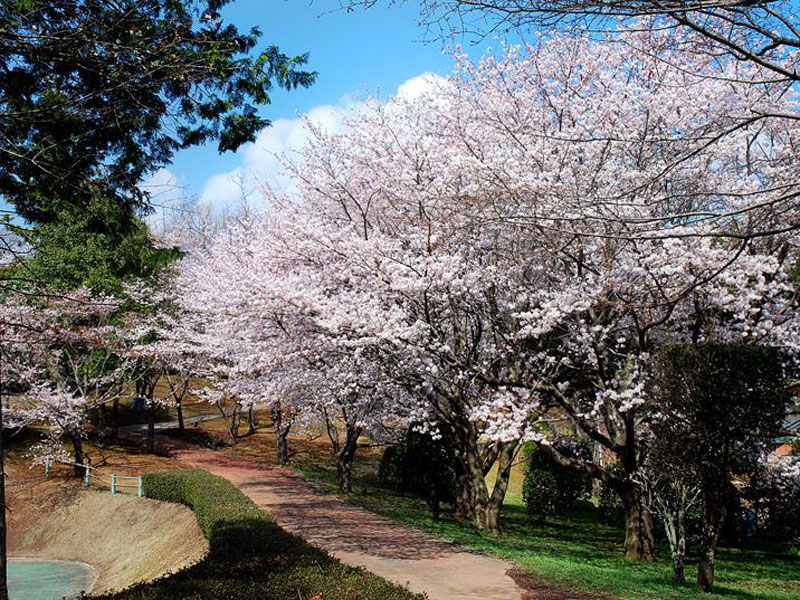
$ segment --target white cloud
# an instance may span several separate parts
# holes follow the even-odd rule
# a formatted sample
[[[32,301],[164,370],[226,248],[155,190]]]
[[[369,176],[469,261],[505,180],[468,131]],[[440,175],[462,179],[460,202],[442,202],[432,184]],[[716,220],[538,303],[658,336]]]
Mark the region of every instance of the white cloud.
[[[209,203],[219,206],[230,205],[242,197],[242,181],[246,186],[254,180],[265,181],[278,190],[289,190],[292,186],[291,180],[283,171],[281,156],[290,155],[303,147],[308,136],[304,118],[308,118],[327,130],[335,130],[340,126],[351,107],[350,102],[337,105],[324,105],[314,108],[306,114],[293,119],[280,118],[274,121],[271,126],[262,130],[253,143],[244,145],[237,153],[241,160],[241,165],[231,171],[214,175],[206,180],[200,196],[200,203]]]
[[[183,206],[187,201],[187,187],[176,175],[166,168],[161,168],[140,184],[140,189],[149,193],[152,209],[146,220],[153,229],[163,225],[176,208]]]
[[[153,174],[140,185],[141,189],[150,193],[152,202],[157,205],[170,203],[185,197],[185,187],[178,178],[169,170],[165,168],[161,168]]]
[[[213,202],[217,202],[230,203],[240,198],[241,194],[241,188],[239,184],[240,178],[244,175],[241,167],[229,172],[217,174],[209,178],[205,183],[200,198],[200,203]]]
[[[341,126],[348,113],[357,108],[362,102],[347,94],[336,104],[322,105],[314,108],[304,115],[293,119],[278,119],[259,133],[255,141],[242,147],[237,153],[240,158],[240,165],[228,172],[215,174],[207,179],[200,194],[200,202],[222,207],[231,205],[241,198],[241,181],[249,182],[254,179],[265,181],[278,190],[291,190],[293,183],[283,171],[280,156],[289,156],[302,148],[308,137],[304,116],[325,129],[335,131]],[[409,79],[399,86],[396,93],[398,97],[414,100],[437,84],[446,80],[437,75],[427,72]]]
[[[431,72],[427,72],[409,79],[399,86],[396,95],[400,98],[410,100],[414,100],[438,86],[446,82],[446,80],[440,76]]]

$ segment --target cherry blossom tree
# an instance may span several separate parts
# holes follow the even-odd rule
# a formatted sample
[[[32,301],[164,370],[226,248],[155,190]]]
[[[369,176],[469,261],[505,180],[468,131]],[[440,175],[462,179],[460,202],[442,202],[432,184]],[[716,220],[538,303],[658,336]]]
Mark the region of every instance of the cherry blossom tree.
[[[792,287],[787,277],[794,261],[794,234],[777,232],[754,244],[748,233],[750,219],[777,224],[782,216],[743,210],[721,231],[717,208],[740,197],[769,197],[771,186],[783,189],[797,134],[783,123],[736,136],[727,134],[715,145],[720,123],[744,122],[761,110],[755,102],[776,102],[768,86],[753,98],[754,87],[688,75],[709,67],[703,61],[670,71],[662,61],[645,59],[627,43],[600,59],[589,41],[564,38],[535,47],[526,55],[465,65],[459,98],[476,120],[464,119],[461,136],[471,152],[483,193],[497,197],[498,216],[521,231],[530,229],[539,233],[534,245],[545,246],[556,260],[548,270],[544,289],[535,290],[530,309],[517,313],[526,325],[517,336],[546,346],[560,366],[558,377],[548,380],[521,371],[520,385],[548,390],[548,404],[567,415],[582,433],[618,457],[626,474],[622,479],[595,465],[583,465],[621,494],[627,511],[627,553],[630,558],[652,557],[651,525],[631,478],[640,463],[649,416],[642,393],[652,350],[665,343],[716,339],[793,344]],[[765,134],[770,141],[762,157],[751,163],[748,150]],[[686,105],[686,93],[708,93],[715,98]],[[674,156],[690,157],[676,170]],[[776,308],[769,317],[759,310],[760,305]],[[675,201],[684,206],[684,217],[676,216]],[[662,172],[669,172],[669,186],[663,186]],[[635,220],[646,225],[644,231],[631,225]],[[618,192],[636,189],[635,197]],[[795,100],[782,98],[790,108]]]
[[[189,257],[184,273],[185,307],[204,317],[205,346],[225,364],[290,400],[301,419],[320,414],[345,462],[353,439],[388,418],[433,431],[442,424],[452,431],[462,465],[459,511],[483,531],[496,532],[511,465],[523,439],[538,439],[557,462],[587,471],[620,494],[626,509],[626,555],[633,559],[653,559],[653,527],[636,479],[656,417],[644,394],[655,349],[673,343],[729,342],[778,345],[793,351],[797,345],[792,270],[797,260],[790,167],[797,152],[798,130],[793,120],[761,119],[762,115],[796,111],[795,93],[760,79],[757,66],[684,53],[650,32],[630,32],[623,43],[612,38],[599,49],[594,43],[562,34],[473,63],[460,56],[454,76],[419,98],[367,102],[335,133],[308,123],[309,141],[299,160],[286,162],[297,193],[288,199],[266,191],[270,211],[219,233],[205,251]],[[561,455],[552,442],[564,433],[552,423],[566,417],[576,433],[604,449],[622,469]],[[499,476],[492,487],[486,484],[486,474],[497,464]]]
[[[18,426],[31,422],[47,424],[51,444],[59,445],[60,438],[65,435],[70,439],[74,453],[72,460],[76,474],[81,474],[84,461],[83,445],[89,413],[121,394],[128,370],[123,351],[125,340],[123,331],[110,321],[121,304],[114,298],[94,296],[87,290],[81,288],[68,296],[14,294],[6,299],[3,309],[17,313],[9,321],[9,327],[16,331],[18,343],[12,349],[16,357],[8,363],[16,366],[12,375],[17,379],[9,389],[17,393],[15,416]]]
[[[452,395],[460,408],[472,392],[478,402],[466,413],[490,417],[472,439],[487,439],[498,415],[507,423],[523,423],[535,413],[552,409],[568,415],[580,432],[619,457],[624,471],[622,478],[595,464],[582,465],[621,494],[628,510],[627,552],[630,558],[652,558],[652,528],[632,476],[639,467],[648,418],[642,395],[652,349],[667,343],[717,340],[794,345],[793,295],[789,274],[795,259],[795,240],[782,203],[792,184],[788,168],[796,153],[797,133],[790,120],[761,122],[758,115],[795,110],[796,99],[781,87],[752,85],[759,71],[732,61],[720,64],[674,52],[675,69],[627,43],[598,47],[584,40],[561,36],[524,50],[512,48],[499,60],[489,56],[476,65],[463,59],[454,79],[424,99],[424,106],[399,100],[367,107],[340,135],[315,130],[303,162],[293,169],[305,202],[326,220],[352,230],[359,242],[333,248],[334,256],[355,256],[369,289],[355,297],[352,271],[347,275],[347,296],[335,296],[331,313],[352,329],[359,313],[362,340],[390,339],[393,324],[402,353],[385,343],[368,346],[395,378],[400,364],[412,366],[404,385],[432,391],[430,372],[437,372],[446,384],[466,383]],[[641,45],[661,42],[648,34],[640,35]],[[458,357],[455,349],[464,350],[469,363]],[[756,195],[763,205],[746,204]]]
[[[439,31],[448,42],[457,34],[474,39],[511,32],[523,35],[559,30],[570,31],[596,41],[631,44],[633,51],[664,62],[669,68],[680,68],[688,62],[699,63],[698,58],[713,64],[719,56],[728,67],[733,62],[747,67],[745,71],[757,71],[760,75],[754,78],[738,69],[726,68],[723,77],[754,87],[758,95],[765,81],[778,88],[796,90],[800,75],[800,14],[796,3],[789,0],[773,2],[747,1],[706,2],[692,1],[670,3],[648,0],[595,1],[589,0],[529,0],[525,1],[491,0],[430,0],[421,3],[421,17],[431,31]],[[793,209],[799,183],[795,176],[780,196],[763,200],[756,195],[739,198],[739,205],[745,205],[751,210],[763,209],[765,201],[780,212]],[[766,111],[756,115],[760,124],[770,120],[796,121],[800,115],[795,106],[794,110]],[[740,213],[719,205],[703,213],[706,218],[719,218],[721,231],[730,217]],[[774,229],[765,223],[753,221],[747,235],[769,235]],[[719,79],[721,70],[715,69],[692,71],[695,77]],[[716,132],[717,139],[739,132],[739,125]],[[635,219],[630,222],[633,236],[644,224]],[[797,219],[781,221],[781,228],[797,227]],[[353,0],[350,4],[372,6],[377,0]],[[598,56],[604,56],[608,49],[599,43],[597,50]],[[673,165],[678,167],[685,157],[676,154]],[[642,34],[651,38],[647,44],[642,43]],[[798,170],[793,162],[789,172]],[[580,69],[582,65],[577,61],[574,66]]]
[[[800,77],[797,50],[800,46],[799,15],[796,5],[791,2],[771,2],[740,0],[712,3],[697,0],[669,3],[652,0],[526,0],[427,0],[422,3],[422,19],[430,25],[440,25],[436,29],[448,35],[454,33],[470,36],[483,36],[489,32],[512,31],[559,27],[591,32],[614,29],[620,25],[659,28],[681,29],[681,33],[691,33],[712,54],[728,53],[740,60],[750,61],[769,72],[773,78],[797,82]],[[354,0],[351,4],[372,6],[377,0]]]
[[[300,216],[287,210],[285,214],[268,215],[254,221],[233,224],[211,244],[207,252],[189,259],[181,283],[185,307],[202,321],[203,334],[196,338],[208,356],[225,371],[225,389],[252,405],[259,405],[273,411],[278,441],[278,456],[282,463],[288,459],[286,439],[292,423],[310,428],[318,424],[329,436],[333,447],[342,490],[349,490],[352,464],[362,432],[379,421],[378,414],[390,394],[376,386],[375,377],[359,372],[357,361],[341,347],[342,340],[331,334],[315,318],[326,293],[324,280],[320,278],[325,256],[323,247],[304,240],[294,219]]]

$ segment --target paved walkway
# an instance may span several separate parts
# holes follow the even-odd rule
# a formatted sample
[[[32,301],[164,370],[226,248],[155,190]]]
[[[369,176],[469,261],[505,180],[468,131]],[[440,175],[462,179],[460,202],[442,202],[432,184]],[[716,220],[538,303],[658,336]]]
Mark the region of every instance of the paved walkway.
[[[223,418],[221,414],[214,413],[184,418],[184,428],[193,427],[205,422]],[[120,432],[127,434],[140,435],[146,435],[148,430],[148,423],[142,423],[122,426],[118,428]],[[159,421],[154,424],[154,430],[157,434],[169,430],[179,428],[179,422],[175,420],[173,421]],[[226,413],[225,418],[231,416]]]
[[[249,462],[227,458],[209,450],[187,449],[177,451],[180,460],[187,465],[204,469],[228,479],[259,505],[269,510],[283,527],[329,552],[342,561],[355,566],[361,566],[385,578],[408,586],[413,591],[427,593],[429,600],[521,600],[522,591],[507,574],[512,565],[498,559],[462,551],[444,542],[348,503],[337,496],[316,491],[297,474],[285,469],[257,466]]]

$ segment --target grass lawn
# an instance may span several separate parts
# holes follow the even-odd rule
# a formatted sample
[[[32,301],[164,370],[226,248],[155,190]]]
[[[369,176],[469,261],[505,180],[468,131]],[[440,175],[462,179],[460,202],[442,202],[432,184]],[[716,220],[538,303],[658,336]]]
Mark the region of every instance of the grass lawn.
[[[497,537],[478,535],[470,526],[446,517],[438,521],[431,518],[423,501],[378,487],[374,474],[377,467],[374,458],[358,464],[352,501],[372,511],[424,530],[461,546],[494,555],[516,563],[537,577],[576,590],[630,600],[657,599],[661,600],[708,599],[709,595],[693,584],[678,586],[672,582],[669,556],[664,552],[657,564],[633,564],[626,561],[622,552],[623,530],[600,522],[596,509],[587,503],[571,514],[539,524],[525,513],[519,493],[513,493],[504,509],[503,534]],[[793,554],[784,546],[741,549],[721,548],[719,553],[716,597],[741,599],[800,600],[800,556]],[[327,490],[335,490],[335,472],[329,468],[306,464],[302,468],[310,480]],[[687,566],[687,577],[691,582],[696,574],[696,564],[690,560]],[[660,544],[662,552],[666,550],[666,542]]]

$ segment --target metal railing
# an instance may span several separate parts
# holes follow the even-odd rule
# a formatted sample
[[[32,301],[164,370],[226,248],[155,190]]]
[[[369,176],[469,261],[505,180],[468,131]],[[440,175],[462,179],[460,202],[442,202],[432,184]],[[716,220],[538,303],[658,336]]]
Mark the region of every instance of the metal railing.
[[[132,476],[120,475],[115,473],[109,474],[103,472],[98,468],[88,464],[74,463],[58,460],[59,464],[63,464],[84,469],[84,486],[89,489],[94,481],[96,486],[98,481],[103,482],[106,477],[111,494],[122,493],[121,488],[136,488],[136,495],[141,498],[143,495],[143,475]],[[45,461],[44,466],[44,474],[45,480],[49,480],[51,468],[51,461]]]

